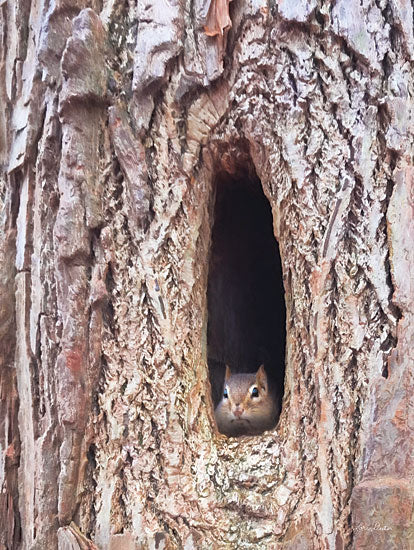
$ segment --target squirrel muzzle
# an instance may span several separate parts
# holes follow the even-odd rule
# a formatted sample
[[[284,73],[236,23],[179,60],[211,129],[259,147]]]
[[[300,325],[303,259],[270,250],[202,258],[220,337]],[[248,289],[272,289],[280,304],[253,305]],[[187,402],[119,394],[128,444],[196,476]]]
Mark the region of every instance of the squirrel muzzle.
[[[236,406],[237,407],[233,410],[233,414],[236,418],[240,418],[243,414],[244,413],[244,409],[240,407]]]

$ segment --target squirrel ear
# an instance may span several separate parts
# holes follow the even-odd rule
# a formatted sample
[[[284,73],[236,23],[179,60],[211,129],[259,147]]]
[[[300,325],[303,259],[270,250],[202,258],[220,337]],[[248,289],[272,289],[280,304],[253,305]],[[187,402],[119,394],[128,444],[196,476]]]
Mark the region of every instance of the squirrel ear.
[[[226,364],[225,379],[226,382],[231,376],[231,371],[230,367]]]
[[[259,385],[263,385],[266,384],[267,380],[267,376],[264,367],[263,363],[259,368],[256,374],[256,380]]]

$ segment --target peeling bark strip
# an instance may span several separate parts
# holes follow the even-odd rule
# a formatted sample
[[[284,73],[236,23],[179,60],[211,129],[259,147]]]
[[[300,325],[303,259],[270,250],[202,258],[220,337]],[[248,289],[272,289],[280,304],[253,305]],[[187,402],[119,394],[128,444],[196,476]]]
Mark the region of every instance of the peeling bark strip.
[[[128,215],[129,231],[137,237],[138,239],[144,228],[148,226],[150,211],[150,194],[147,181],[147,174],[145,154],[145,149],[139,141],[134,137],[131,129],[128,123],[126,113],[122,111],[120,107],[113,106],[109,110],[109,125],[111,133],[111,138],[115,151],[116,156],[119,162],[125,178],[128,189],[128,199],[127,203],[130,208]]]
[[[336,246],[333,246],[331,242],[330,243],[333,229],[336,225],[337,216],[340,210],[341,204],[345,197],[341,196],[339,196],[336,201],[334,209],[330,219],[328,227],[326,232],[326,236],[324,242],[322,256],[325,258],[327,254],[330,247],[332,251],[336,249]],[[350,186],[348,178],[343,185],[341,191],[342,195]],[[342,212],[346,212],[346,210],[349,205],[349,193],[347,198],[348,200],[344,201],[346,204],[341,207]],[[334,243],[336,245],[336,239]]]
[[[207,36],[216,36],[218,35],[223,36],[224,32],[231,27],[231,20],[229,14],[229,0],[212,0],[210,4],[209,10],[207,16],[207,22],[205,28],[205,32]]]
[[[46,3],[0,1],[0,302],[0,549],[94,549],[178,548],[269,549],[409,548],[412,543],[413,400],[414,260],[413,76],[414,48],[412,3],[397,0],[277,1],[271,10],[267,2],[191,2],[66,0]],[[206,296],[216,185],[240,171],[255,171],[272,210],[273,226],[282,259],[287,310],[285,394],[281,418],[277,428],[258,437],[230,439],[216,433],[209,382]]]

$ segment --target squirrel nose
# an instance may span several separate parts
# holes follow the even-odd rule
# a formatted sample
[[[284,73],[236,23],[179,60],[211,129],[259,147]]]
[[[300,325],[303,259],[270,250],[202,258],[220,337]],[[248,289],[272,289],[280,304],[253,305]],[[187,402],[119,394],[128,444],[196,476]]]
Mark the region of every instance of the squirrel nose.
[[[238,418],[240,418],[242,415],[244,411],[244,410],[237,405],[233,412],[234,416]]]

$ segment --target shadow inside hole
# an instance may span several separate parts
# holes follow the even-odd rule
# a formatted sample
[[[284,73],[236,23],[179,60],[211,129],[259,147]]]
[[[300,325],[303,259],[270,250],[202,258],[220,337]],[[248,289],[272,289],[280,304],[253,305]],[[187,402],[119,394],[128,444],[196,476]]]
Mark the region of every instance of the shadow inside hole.
[[[255,372],[263,362],[270,382],[275,386],[278,394],[283,397],[285,365],[286,313],[279,247],[273,233],[273,219],[270,205],[263,192],[260,181],[255,173],[250,174],[245,171],[234,175],[219,173],[216,179],[216,196],[210,256],[207,298],[208,302],[208,326],[207,330],[208,362],[213,401],[215,408],[222,397],[226,363],[230,366],[233,373]]]

